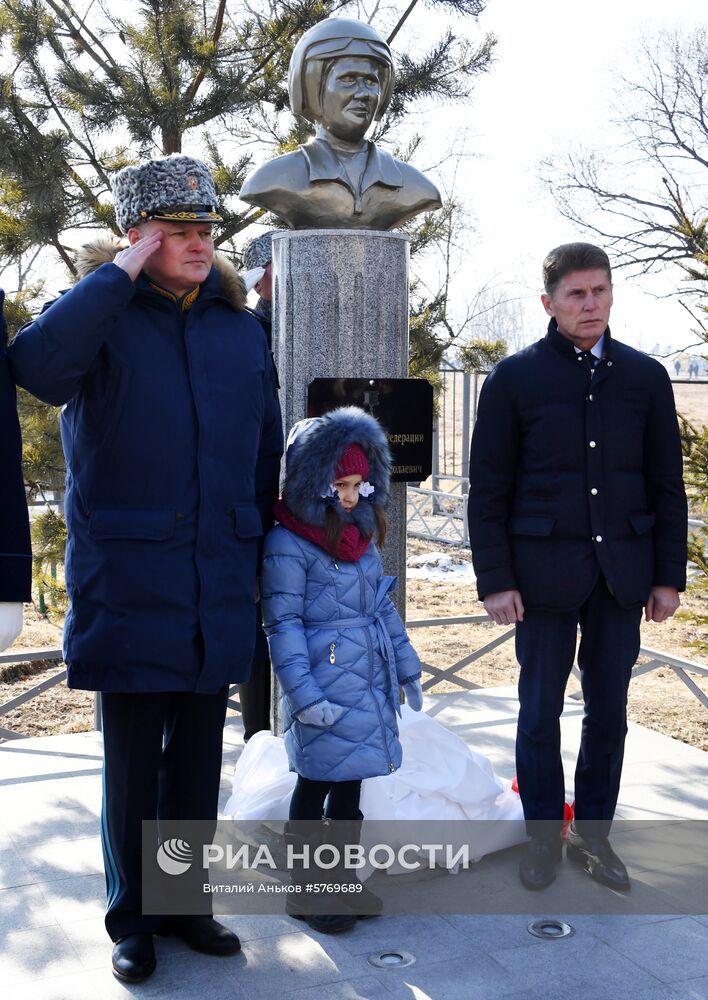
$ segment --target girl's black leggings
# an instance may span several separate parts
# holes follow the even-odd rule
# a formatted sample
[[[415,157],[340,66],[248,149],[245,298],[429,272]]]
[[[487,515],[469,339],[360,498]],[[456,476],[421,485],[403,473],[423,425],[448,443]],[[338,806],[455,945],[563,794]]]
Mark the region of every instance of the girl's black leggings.
[[[312,780],[299,775],[291,800],[289,816],[289,820],[320,820],[324,814],[328,818],[339,820],[359,819],[359,807],[361,780],[334,782]]]

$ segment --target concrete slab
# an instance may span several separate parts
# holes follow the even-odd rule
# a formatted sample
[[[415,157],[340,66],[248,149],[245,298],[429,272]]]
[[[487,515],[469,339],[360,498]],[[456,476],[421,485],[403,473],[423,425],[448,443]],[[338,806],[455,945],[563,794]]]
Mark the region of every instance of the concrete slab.
[[[47,823],[47,817],[39,810],[34,810],[31,815],[20,812],[16,813],[9,825],[13,846],[21,852],[26,848],[40,846],[57,845],[62,842],[89,838],[95,836],[101,812],[79,806],[72,807],[62,804],[51,808],[51,823]]]
[[[367,976],[353,980],[317,987],[316,994],[309,988],[295,990],[286,994],[288,1000],[314,1000],[315,995],[317,1000],[391,1000],[391,994],[386,985],[375,978]]]
[[[22,854],[13,847],[0,850],[0,889],[16,886],[28,885],[36,880]]]
[[[662,982],[675,985],[687,980],[708,976],[708,927],[686,916],[680,919],[659,923],[648,923],[631,929],[613,942],[614,950],[641,964],[642,968]]]
[[[106,893],[105,874],[101,874],[77,876],[40,883],[38,887],[42,889],[48,911],[52,914],[58,923],[65,925],[74,921],[91,919],[97,921],[102,927],[105,913]]]
[[[0,941],[4,940],[5,936],[11,932],[50,926],[58,923],[56,915],[49,906],[47,898],[40,885],[32,884],[31,885],[17,886],[0,890]]]
[[[96,835],[79,839],[54,843],[35,843],[25,848],[21,853],[28,867],[33,871],[36,881],[48,881],[54,879],[63,879],[77,875],[88,875],[104,873],[103,858],[100,836]]]
[[[487,954],[468,948],[463,956],[453,960],[441,962],[434,961],[432,956],[425,951],[412,967],[399,970],[391,969],[376,972],[377,979],[384,984],[397,1000],[417,1000],[421,997],[429,997],[433,1000],[495,1000],[502,997],[506,998],[521,991],[523,985],[516,976]],[[424,951],[424,941],[417,952]]]
[[[540,989],[546,984],[570,984],[577,995],[585,995],[585,989],[593,987],[599,982],[612,985],[615,998],[623,997],[644,996],[650,989],[658,987],[662,982],[641,964],[591,935],[576,936],[564,939],[546,942],[549,947],[532,949],[526,947],[494,949],[489,955],[513,976],[515,989],[519,990],[524,986]],[[635,953],[634,959],[642,958]]]
[[[456,958],[469,946],[469,939],[441,916],[416,915],[412,916],[383,916],[377,919],[359,921],[355,933],[341,935],[341,945],[354,955],[365,956],[384,950],[405,951],[420,955],[422,950],[426,955],[433,955],[437,961]]]
[[[618,815],[629,817],[615,828],[615,845],[628,862],[635,883],[630,895],[612,894],[564,860],[556,883],[542,894],[524,893],[517,881],[518,848],[486,857],[468,874],[472,905],[487,905],[487,914],[396,916],[360,922],[349,935],[326,937],[285,916],[226,916],[221,919],[242,937],[243,953],[223,960],[194,954],[176,939],[156,938],[158,969],[149,982],[130,988],[116,981],[110,971],[111,944],[103,928],[104,882],[98,829],[101,791],[101,739],[98,733],[42,738],[0,745],[0,991],[18,1000],[125,1000],[129,996],[208,1000],[236,995],[241,1000],[471,1000],[566,1000],[569,984],[589,1000],[708,1000],[708,917],[667,916],[649,908],[652,900],[705,910],[689,893],[692,881],[699,893],[704,875],[701,843],[691,840],[690,824],[666,824],[666,817],[708,819],[708,754],[637,726],[630,726]],[[515,686],[425,698],[428,712],[490,758],[500,776],[513,777],[517,704]],[[569,941],[540,941],[526,932],[532,917],[568,913],[567,902],[581,890],[585,913],[567,915],[577,934]],[[241,719],[232,715],[225,726],[221,802],[230,794],[234,766],[243,748]],[[562,721],[563,755],[570,786],[579,736],[581,706],[569,700]],[[394,949],[411,952],[417,961],[407,969],[376,970],[367,962],[371,952]],[[659,846],[673,849],[677,865],[657,871],[653,853]],[[511,899],[530,912],[499,915],[501,901]],[[422,877],[415,889],[424,900],[432,885]]]
[[[73,974],[82,971],[81,963],[77,954],[63,930],[58,925],[26,930],[11,930],[4,936],[0,953],[0,995],[9,996],[13,994],[15,984]]]
[[[111,975],[112,983],[107,984],[111,992],[101,989],[94,974],[89,972],[82,972],[73,974],[51,978],[23,984],[12,984],[12,1000],[100,1000],[126,1000],[129,994]]]

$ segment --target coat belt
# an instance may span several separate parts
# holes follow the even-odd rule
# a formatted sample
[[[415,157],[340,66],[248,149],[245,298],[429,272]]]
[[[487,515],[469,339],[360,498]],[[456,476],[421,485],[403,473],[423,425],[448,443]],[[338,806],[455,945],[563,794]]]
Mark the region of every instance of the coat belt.
[[[393,644],[386,623],[380,610],[383,600],[389,600],[387,593],[382,594],[372,615],[346,619],[332,620],[324,622],[303,620],[304,628],[327,629],[334,628],[339,630],[350,628],[374,626],[378,641],[379,651],[387,666],[391,688],[391,697],[396,713],[401,716],[399,688],[396,670],[396,659]]]

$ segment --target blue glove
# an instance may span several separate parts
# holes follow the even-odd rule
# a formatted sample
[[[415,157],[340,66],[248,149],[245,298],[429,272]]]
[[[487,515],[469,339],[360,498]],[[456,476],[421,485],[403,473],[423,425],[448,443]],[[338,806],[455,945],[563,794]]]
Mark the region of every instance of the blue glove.
[[[341,706],[331,703],[327,700],[323,700],[306,708],[295,714],[296,719],[303,724],[326,728],[334,724],[344,713],[345,709]]]
[[[420,679],[416,679],[407,682],[402,686],[405,694],[406,703],[413,711],[417,712],[421,711],[423,704],[423,693]]]

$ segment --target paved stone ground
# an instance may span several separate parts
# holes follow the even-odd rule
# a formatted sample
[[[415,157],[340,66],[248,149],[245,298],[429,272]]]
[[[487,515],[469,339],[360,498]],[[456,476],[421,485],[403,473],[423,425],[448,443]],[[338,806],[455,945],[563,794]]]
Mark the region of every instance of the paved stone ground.
[[[221,919],[240,934],[244,948],[238,956],[220,959],[196,955],[174,940],[157,938],[158,970],[145,984],[129,988],[118,983],[110,973],[110,944],[103,927],[104,884],[98,827],[101,787],[101,739],[98,733],[20,740],[0,746],[0,996],[19,1000],[112,1000],[132,994],[146,997],[263,1000],[549,1000],[574,996],[595,1000],[708,1000],[708,915],[708,908],[705,853],[696,855],[692,825],[668,820],[708,820],[708,754],[633,724],[630,728],[618,817],[613,842],[630,867],[634,890],[625,897],[595,885],[565,860],[555,884],[542,894],[522,894],[529,914],[495,912],[495,893],[515,885],[519,848],[489,856],[464,877],[473,880],[475,913],[390,916],[359,923],[353,932],[336,937],[321,936],[285,916],[228,916]],[[513,688],[501,688],[426,699],[426,709],[478,750],[489,755],[501,776],[513,775],[513,742],[517,706]],[[576,934],[564,940],[538,940],[526,931],[534,916],[562,916],[582,888],[589,912],[566,915]],[[566,774],[571,777],[582,709],[569,700],[562,722]],[[226,728],[222,802],[229,795],[234,763],[242,749],[241,728],[236,721]],[[367,960],[373,953],[399,950],[412,954],[416,961],[406,968],[377,970]],[[653,839],[671,839],[676,853],[674,867],[658,870],[652,852]]]

